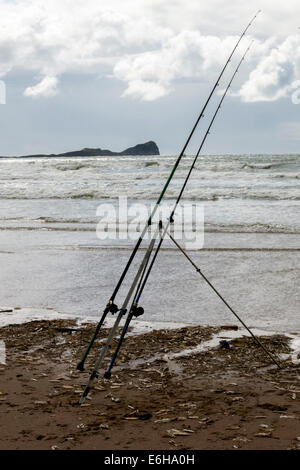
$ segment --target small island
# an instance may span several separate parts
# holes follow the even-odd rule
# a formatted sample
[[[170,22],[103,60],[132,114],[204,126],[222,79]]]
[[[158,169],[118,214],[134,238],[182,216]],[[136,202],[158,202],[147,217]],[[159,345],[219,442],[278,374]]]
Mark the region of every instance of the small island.
[[[103,156],[135,156],[139,155],[143,156],[152,155],[160,155],[159,149],[157,145],[153,140],[148,142],[136,145],[134,147],[130,147],[121,152],[114,152],[107,149],[95,148],[85,148],[81,150],[76,151],[72,151],[58,154],[45,154],[25,155],[16,158],[27,158],[50,157],[80,157]],[[1,158],[6,158],[5,156]]]

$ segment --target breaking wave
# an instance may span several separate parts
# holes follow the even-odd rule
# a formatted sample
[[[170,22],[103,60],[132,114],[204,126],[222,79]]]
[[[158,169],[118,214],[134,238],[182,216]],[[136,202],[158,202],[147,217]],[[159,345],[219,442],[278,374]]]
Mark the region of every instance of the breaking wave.
[[[75,158],[11,159],[0,159],[0,198],[5,199],[107,199],[125,195],[133,199],[157,199],[176,160],[177,156],[158,156],[142,157],[101,157]],[[184,193],[184,198],[196,201],[216,201],[223,198],[264,200],[299,200],[300,155],[206,155],[200,156]],[[177,196],[194,157],[184,156],[165,195],[165,199],[172,199]]]

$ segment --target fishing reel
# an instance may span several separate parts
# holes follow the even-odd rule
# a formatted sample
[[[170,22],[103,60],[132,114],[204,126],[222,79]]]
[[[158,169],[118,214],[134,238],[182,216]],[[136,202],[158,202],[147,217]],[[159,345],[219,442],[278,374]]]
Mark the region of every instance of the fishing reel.
[[[107,308],[108,308],[108,311],[113,315],[119,311],[119,309],[117,305],[113,303],[110,303]]]
[[[141,307],[136,306],[134,305],[131,310],[131,315],[135,317],[138,317],[144,314],[144,309]]]

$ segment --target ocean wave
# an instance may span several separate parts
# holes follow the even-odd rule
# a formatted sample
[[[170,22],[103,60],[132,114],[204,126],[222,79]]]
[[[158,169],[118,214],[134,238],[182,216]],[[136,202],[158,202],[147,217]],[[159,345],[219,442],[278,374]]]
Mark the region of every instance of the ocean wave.
[[[252,163],[246,163],[241,167],[244,168],[248,168],[252,169],[259,170],[269,169],[282,167],[287,165],[287,163],[285,162],[279,162],[275,163],[262,164],[258,163],[254,164]]]
[[[175,156],[150,157],[68,158],[52,158],[35,160],[35,165],[29,165],[30,160],[1,161],[0,199],[41,199],[107,199],[125,196],[139,200],[157,199],[176,160]],[[223,198],[265,200],[300,200],[300,195],[297,183],[300,176],[300,156],[236,155],[220,155],[218,156],[200,156],[186,188],[183,197],[195,201],[216,201]],[[166,199],[176,199],[193,160],[193,156],[185,156],[178,168],[164,197]]]
[[[129,197],[134,200],[158,199],[160,193],[157,191],[150,191],[146,192],[141,190],[140,192],[118,191],[103,192],[101,191],[79,192],[77,193],[67,192],[54,195],[50,193],[38,194],[31,193],[27,194],[22,193],[18,194],[9,194],[0,192],[0,199],[7,200],[64,200],[73,199],[84,200],[88,199],[95,200],[105,200],[116,199],[119,197]],[[221,199],[231,199],[271,201],[299,201],[300,199],[299,190],[297,194],[290,194],[286,192],[281,194],[277,193],[271,194],[268,192],[257,193],[253,192],[246,192],[224,191],[220,190],[220,192],[203,193],[199,192],[187,191],[181,200],[189,200],[194,202],[211,201],[217,201]],[[174,200],[179,193],[173,191],[164,196],[164,200]]]
[[[37,224],[35,219],[30,220],[26,219],[26,224],[21,222],[17,225],[7,224],[3,224],[3,219],[0,219],[0,230],[33,231],[45,230],[50,231],[75,232],[95,232],[100,219],[93,219],[89,221],[82,219],[77,219],[53,218],[51,222],[47,221]],[[300,226],[293,226],[281,224],[261,223],[257,222],[253,223],[212,223],[206,222],[204,225],[204,233],[222,233],[267,234],[279,234],[300,235]],[[127,225],[127,223],[112,223],[108,226],[103,228],[104,231],[110,233],[114,232],[129,233],[136,233],[136,229],[135,225]],[[196,232],[192,224],[184,223],[184,230],[185,234],[191,234]],[[147,223],[147,219],[141,221],[141,226]]]
[[[62,165],[55,165],[55,169],[62,171],[74,171],[79,170],[85,168],[93,167],[93,166],[82,163],[76,163],[78,164]]]
[[[205,226],[205,232],[218,233],[263,233],[286,234],[300,234],[300,227],[288,226],[283,224],[257,223],[242,223],[238,224],[236,223],[232,224],[218,223],[220,224],[206,223]]]
[[[93,218],[80,218],[82,217],[76,218],[65,218],[49,217],[44,216],[46,217],[40,217],[36,219],[31,219],[33,220],[44,223],[51,223],[76,224],[90,224],[97,223],[98,221],[97,217]]]

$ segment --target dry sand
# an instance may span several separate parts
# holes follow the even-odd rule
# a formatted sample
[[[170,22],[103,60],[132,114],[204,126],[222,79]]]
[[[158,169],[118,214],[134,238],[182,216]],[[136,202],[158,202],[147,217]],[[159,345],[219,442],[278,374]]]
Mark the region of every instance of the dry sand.
[[[209,338],[221,328],[199,326],[157,331],[127,337],[110,381],[100,378],[83,407],[78,402],[89,374],[76,371],[76,365],[93,332],[95,325],[86,324],[79,327],[75,321],[55,320],[51,321],[36,321],[20,325],[7,326],[0,329],[0,339],[6,341],[7,365],[0,365],[0,449],[76,449],[143,450],[266,449],[300,449],[300,367],[287,358],[283,363],[284,369],[278,370],[252,339],[246,336],[230,341],[230,349],[217,348],[169,361],[160,359],[147,363],[146,359],[156,355],[160,356],[192,347]],[[290,353],[288,337],[276,335],[259,339],[275,354]],[[103,329],[89,358],[87,368],[91,368],[100,346],[100,340],[106,336],[108,329]],[[142,360],[130,369],[127,364],[136,359]]]

